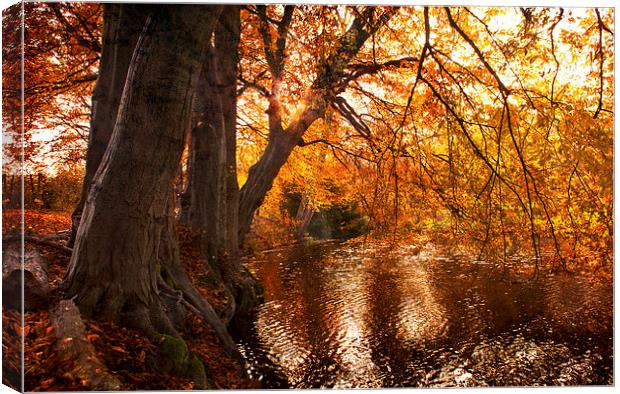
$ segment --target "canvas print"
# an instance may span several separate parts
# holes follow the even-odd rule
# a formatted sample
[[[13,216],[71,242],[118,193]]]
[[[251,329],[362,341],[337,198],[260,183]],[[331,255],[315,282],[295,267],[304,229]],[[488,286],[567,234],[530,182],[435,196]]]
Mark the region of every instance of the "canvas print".
[[[19,391],[64,391],[535,386],[613,385],[613,312],[614,8],[257,4],[28,2],[7,8],[2,13],[3,149],[2,196],[2,384]]]

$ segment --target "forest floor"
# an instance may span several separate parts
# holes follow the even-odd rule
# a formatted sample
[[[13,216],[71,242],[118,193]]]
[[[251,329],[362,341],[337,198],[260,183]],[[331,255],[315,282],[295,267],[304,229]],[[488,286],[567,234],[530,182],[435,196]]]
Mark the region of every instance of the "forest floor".
[[[149,342],[141,332],[105,322],[97,322],[84,319],[87,340],[93,345],[99,358],[121,383],[121,390],[185,390],[194,388],[192,380],[158,372],[151,361],[156,358],[156,346]],[[72,364],[60,361],[53,346],[56,339],[47,308],[26,312],[24,317],[25,391],[84,391],[92,389],[88,382],[78,381],[71,373]],[[258,388],[258,384],[243,377],[239,366],[228,357],[220,347],[214,333],[197,318],[189,313],[181,332],[192,352],[200,357],[204,363],[210,388],[225,388],[229,389]],[[3,383],[13,387],[19,387],[19,376],[21,345],[19,338],[21,329],[21,319],[19,311],[5,309],[3,304]],[[192,246],[188,231],[180,229],[180,238],[182,261],[195,286],[212,304],[216,310],[223,305],[223,290],[215,287],[214,282],[205,279],[204,265],[196,248]],[[25,233],[41,235],[55,234],[70,228],[70,213],[25,211]],[[49,260],[48,274],[52,291],[60,284],[68,265],[70,256],[67,252],[57,248],[39,245],[32,245]],[[19,231],[20,214],[18,210],[5,210],[3,214],[3,235]]]

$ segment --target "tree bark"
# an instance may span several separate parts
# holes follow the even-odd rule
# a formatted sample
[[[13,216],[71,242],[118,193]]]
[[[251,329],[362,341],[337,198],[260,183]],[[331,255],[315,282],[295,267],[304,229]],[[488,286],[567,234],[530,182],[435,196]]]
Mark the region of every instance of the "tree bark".
[[[192,227],[199,238],[201,247],[210,264],[217,269],[231,292],[235,277],[240,268],[237,237],[238,189],[236,166],[236,99],[238,56],[238,46],[240,35],[240,6],[225,6],[216,28],[214,45],[208,48],[213,55],[203,66],[199,91],[199,97],[201,118],[197,127],[193,129],[191,144],[192,149],[190,183],[190,220]]]
[[[267,193],[271,188],[281,168],[286,162],[297,143],[299,139],[298,135],[280,130],[272,129],[269,134],[269,140],[265,150],[258,161],[250,168],[247,179],[240,192],[239,215],[239,229],[238,238],[241,245],[249,231],[254,217],[254,214],[263,201]]]
[[[104,4],[103,43],[98,76],[92,99],[92,110],[86,159],[85,173],[80,199],[72,215],[72,230],[68,244],[69,248],[73,245],[86,199],[94,177],[109,143],[113,131],[117,113],[130,62],[149,10],[144,5],[128,4]]]
[[[239,362],[243,363],[243,357],[239,352],[234,341],[226,329],[226,326],[209,303],[194,287],[181,264],[177,229],[173,207],[172,195],[168,203],[168,210],[160,239],[159,254],[159,262],[162,281],[159,286],[160,294],[167,294],[168,307],[173,306],[170,301],[177,304],[184,303],[206,323],[212,327],[226,352]],[[179,312],[173,307],[170,311],[173,315]]]
[[[160,245],[162,232],[166,223],[167,205],[183,146],[185,132],[204,48],[212,32],[220,10],[220,6],[190,5],[153,6],[139,39],[129,68],[113,134],[86,199],[81,222],[77,233],[74,250],[63,286],[68,297],[74,297],[82,313],[88,317],[120,322],[143,329],[149,335],[154,336],[158,333],[176,333],[166,316],[158,294]]]
[[[190,223],[203,253],[212,269],[219,274],[225,286],[229,300],[229,305],[222,318],[228,324],[234,317],[243,318],[259,303],[261,291],[260,284],[241,266],[238,237],[239,191],[237,179],[236,152],[236,117],[238,57],[238,47],[240,36],[240,6],[224,6],[215,33],[215,39],[209,50],[212,54],[211,61],[204,62],[197,99],[199,119],[193,130],[190,143],[191,153],[188,160],[189,186],[183,195],[188,213],[182,212],[182,218]]]

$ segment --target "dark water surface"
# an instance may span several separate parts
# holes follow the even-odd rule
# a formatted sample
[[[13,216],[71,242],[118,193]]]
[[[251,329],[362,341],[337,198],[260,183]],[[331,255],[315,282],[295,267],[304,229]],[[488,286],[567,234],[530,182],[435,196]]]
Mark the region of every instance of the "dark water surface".
[[[251,374],[262,380],[264,388],[449,386],[613,384],[613,286],[570,274],[545,275],[536,280],[505,274],[500,268],[437,248],[400,247],[393,251],[366,246],[337,243],[324,243],[265,253],[248,265],[265,286],[265,302],[260,308],[252,329],[242,336],[240,347],[251,363]]]

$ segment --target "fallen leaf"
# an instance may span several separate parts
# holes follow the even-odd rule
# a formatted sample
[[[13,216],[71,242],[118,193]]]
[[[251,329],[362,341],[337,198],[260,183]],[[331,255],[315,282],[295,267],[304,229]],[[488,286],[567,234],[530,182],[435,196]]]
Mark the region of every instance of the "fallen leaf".
[[[101,338],[100,337],[98,334],[92,333],[93,334],[88,334],[86,337],[89,342],[92,342]]]
[[[42,381],[40,386],[43,388],[47,388],[53,383],[54,379],[55,378],[48,378],[50,379],[46,379]]]
[[[139,354],[138,356],[138,360],[143,363],[145,360],[145,355],[146,355],[143,349]]]
[[[110,346],[110,349],[114,350],[121,353],[127,353],[127,351],[122,348],[118,346]]]

